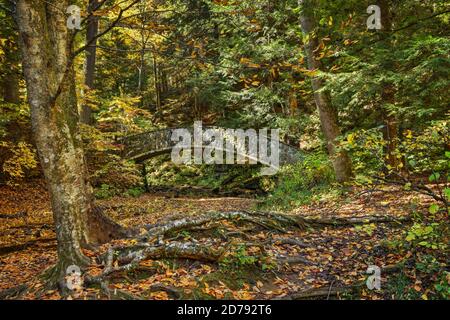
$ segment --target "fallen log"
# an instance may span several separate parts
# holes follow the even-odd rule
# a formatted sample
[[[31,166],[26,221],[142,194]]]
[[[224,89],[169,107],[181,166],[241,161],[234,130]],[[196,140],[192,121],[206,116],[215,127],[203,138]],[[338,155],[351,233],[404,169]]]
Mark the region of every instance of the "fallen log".
[[[15,252],[24,250],[35,245],[39,243],[46,243],[56,241],[56,238],[42,238],[40,239],[32,240],[25,243],[10,246],[4,247],[0,247],[0,256]]]
[[[281,300],[297,300],[310,299],[324,297],[328,298],[334,296],[338,296],[344,293],[352,293],[356,292],[363,287],[364,283],[365,282],[361,282],[351,286],[335,287],[330,286],[328,287],[324,287],[308,289],[301,292],[295,293],[281,298]]]
[[[301,248],[307,248],[310,246],[305,243],[299,240],[291,238],[277,238],[279,239],[275,239],[271,242],[274,244],[282,244],[280,245],[287,244],[297,246]]]
[[[396,223],[400,224],[403,222],[411,222],[411,217],[407,216],[401,217],[383,216],[379,216],[375,215],[373,216],[349,217],[350,218],[340,217],[334,217],[330,218],[324,217],[319,217],[315,218],[313,217],[307,217],[303,218],[306,224],[312,225],[333,226],[344,226],[365,224],[378,223]]]
[[[25,211],[21,212],[19,212],[15,214],[0,214],[0,219],[14,219],[23,218],[28,216],[28,213]]]
[[[277,260],[280,264],[301,264],[309,265],[313,265],[317,264],[301,256],[281,256],[283,257],[278,257]]]

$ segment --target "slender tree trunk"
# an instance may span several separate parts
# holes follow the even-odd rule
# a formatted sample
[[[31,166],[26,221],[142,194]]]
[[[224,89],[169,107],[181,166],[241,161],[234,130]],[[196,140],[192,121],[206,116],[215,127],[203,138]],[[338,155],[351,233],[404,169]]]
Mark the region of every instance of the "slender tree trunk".
[[[383,83],[383,88],[381,93],[382,103],[382,120],[384,124],[383,131],[383,137],[386,143],[384,150],[385,154],[385,165],[395,169],[397,168],[401,161],[396,155],[398,132],[398,122],[396,116],[385,107],[386,104],[395,104],[395,89],[393,85],[389,83]],[[378,0],[378,4],[381,10],[381,16],[382,32],[389,33],[392,29],[392,22],[389,3],[389,0]]]
[[[318,110],[321,123],[322,131],[325,137],[329,154],[333,165],[337,180],[343,182],[350,180],[352,176],[351,162],[346,152],[337,150],[337,138],[341,133],[338,123],[337,113],[331,104],[329,93],[322,90],[325,81],[317,76],[313,76],[311,80],[313,90],[316,104]],[[322,69],[322,63],[317,57],[315,50],[319,45],[317,35],[313,33],[317,30],[312,10],[314,3],[310,0],[299,0],[298,2],[301,9],[300,18],[300,22],[303,33],[309,37],[308,41],[305,45],[305,51],[307,58],[309,71],[317,71]]]
[[[141,100],[142,99],[142,95],[141,93],[143,90],[143,86],[144,68],[145,47],[144,43],[140,54],[140,62],[138,70],[138,91],[141,96]]]
[[[95,70],[96,58],[96,45],[97,43],[96,38],[98,31],[98,17],[94,15],[90,15],[87,20],[86,43],[93,42],[86,49],[85,81],[86,90],[90,90],[94,89]],[[81,122],[88,124],[93,124],[93,117],[91,108],[87,105],[83,105],[81,112]],[[97,3],[96,0],[89,0],[88,11],[89,13],[93,12]]]
[[[1,69],[6,73],[3,75],[3,79],[0,84],[0,90],[4,101],[9,103],[20,104],[19,85],[19,77],[20,73],[19,60],[19,53],[17,48],[18,40],[16,36],[13,36],[12,39],[6,39],[5,43],[0,47],[0,50],[4,50],[3,54],[5,58],[5,62]]]
[[[158,66],[157,61],[155,56],[153,54],[153,67],[154,79],[154,83],[156,99],[156,110],[160,111],[161,103],[160,86],[158,72]]]
[[[1,84],[2,92],[4,101],[10,103],[19,104],[20,102],[19,91],[19,78],[17,73],[16,72],[12,72],[12,73],[8,75],[7,79],[4,79]]]
[[[87,171],[81,138],[78,129],[78,114],[73,67],[70,61],[71,51],[68,31],[66,25],[66,17],[64,13],[68,5],[68,1],[62,0],[50,6],[39,0],[18,0],[17,5],[17,16],[22,52],[24,74],[27,86],[27,96],[30,107],[33,134],[50,195],[58,245],[58,262],[54,280],[58,280],[64,289],[63,280],[67,266],[72,265],[85,266],[89,261],[80,248],[88,244],[109,241],[112,237],[121,236],[119,226],[104,216],[93,207],[92,189],[87,179]]]

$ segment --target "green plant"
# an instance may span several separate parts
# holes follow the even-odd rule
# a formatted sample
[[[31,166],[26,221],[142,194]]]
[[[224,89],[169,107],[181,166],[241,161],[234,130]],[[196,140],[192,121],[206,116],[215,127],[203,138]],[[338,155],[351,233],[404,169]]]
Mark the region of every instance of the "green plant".
[[[442,274],[438,281],[435,285],[435,289],[436,289],[439,296],[439,298],[441,298],[449,300],[450,298],[450,272],[446,271],[442,273]]]
[[[134,198],[141,196],[146,191],[143,188],[139,187],[133,187],[129,189],[128,189],[126,193],[126,195],[133,197],[136,197]]]
[[[372,236],[373,232],[376,230],[377,226],[373,223],[369,224],[359,225],[354,226],[356,231],[365,232],[367,235]]]
[[[406,231],[406,235],[405,240],[413,246],[421,246],[426,248],[435,249],[439,249],[446,250],[447,244],[443,243],[441,235],[442,227],[439,223],[435,222],[433,223],[415,223],[410,229]]]
[[[420,294],[412,288],[412,281],[405,273],[401,272],[399,274],[395,274],[391,277],[387,283],[387,291],[392,298],[397,300],[420,299]]]
[[[258,258],[252,255],[249,255],[245,246],[243,245],[239,245],[231,254],[226,257],[221,261],[221,265],[226,268],[231,267],[235,268],[236,269],[243,268],[251,266],[254,266],[258,260]]]
[[[318,199],[325,194],[332,195],[333,188],[332,184],[334,180],[334,173],[330,162],[327,156],[323,151],[308,154],[299,162],[295,164],[282,167],[277,177],[275,186],[261,206],[271,208],[289,208],[309,203]]]
[[[101,186],[94,191],[95,197],[99,199],[106,199],[115,196],[117,193],[117,191],[113,189],[110,185],[106,184],[101,184]]]

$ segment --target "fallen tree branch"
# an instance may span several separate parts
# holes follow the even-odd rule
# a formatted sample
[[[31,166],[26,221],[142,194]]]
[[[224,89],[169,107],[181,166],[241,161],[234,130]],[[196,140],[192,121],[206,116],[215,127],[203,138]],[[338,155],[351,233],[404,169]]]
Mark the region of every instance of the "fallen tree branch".
[[[297,246],[301,248],[307,248],[310,246],[299,240],[291,238],[280,238],[278,239],[274,239],[272,242],[272,244],[287,244]]]
[[[163,291],[168,293],[169,295],[170,296],[175,299],[181,299],[183,295],[181,291],[171,286],[168,286],[160,284],[155,284],[150,287],[148,291],[151,292]]]
[[[26,217],[28,216],[28,213],[25,211],[21,212],[19,212],[15,214],[0,214],[0,219],[16,219]]]
[[[304,220],[306,224],[310,225],[337,226],[344,226],[365,224],[378,223],[398,223],[407,222],[411,221],[411,217],[407,216],[403,217],[394,217],[385,215],[387,216],[370,216],[352,217],[346,218],[342,217],[324,218],[315,218],[305,217]]]
[[[296,293],[292,294],[288,296],[282,297],[281,300],[298,300],[309,299],[314,298],[327,297],[327,299],[332,296],[337,296],[344,293],[350,293],[355,292],[362,288],[365,282],[358,282],[357,284],[348,286],[340,287],[329,287],[331,286],[316,288],[309,289]]]
[[[4,247],[0,247],[0,256],[15,252],[24,250],[39,243],[46,243],[56,241],[56,238],[42,238],[40,239],[32,240],[22,244],[20,244]]]
[[[22,284],[20,285],[0,291],[0,300],[3,300],[7,298],[14,298],[19,297],[25,293],[28,290],[29,286],[24,284]]]
[[[277,260],[280,264],[298,264],[313,265],[317,264],[301,256],[281,256],[283,257],[278,257]]]

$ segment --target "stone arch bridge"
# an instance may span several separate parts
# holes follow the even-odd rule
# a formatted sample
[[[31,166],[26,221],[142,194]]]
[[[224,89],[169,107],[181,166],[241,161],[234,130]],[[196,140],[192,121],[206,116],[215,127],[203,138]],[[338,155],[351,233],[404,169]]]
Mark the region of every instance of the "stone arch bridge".
[[[189,131],[192,138],[194,135],[194,127],[188,127],[186,128],[168,128],[150,131],[146,132],[122,137],[117,140],[123,147],[120,155],[124,158],[132,160],[138,163],[143,163],[144,161],[163,154],[169,154],[177,143],[171,140],[172,136],[177,129],[185,129]],[[302,159],[302,154],[298,148],[288,145],[280,141],[279,144],[279,165],[294,163]],[[204,126],[202,130],[212,129],[221,130],[225,130],[224,128],[216,127],[208,127]],[[270,163],[266,163],[261,159],[253,159],[264,165],[270,165]],[[269,144],[271,141],[270,137],[267,138]],[[238,150],[235,150],[236,154],[240,154]],[[203,143],[205,147],[208,144]],[[194,146],[193,142],[190,146]],[[243,154],[247,156],[249,154]]]

